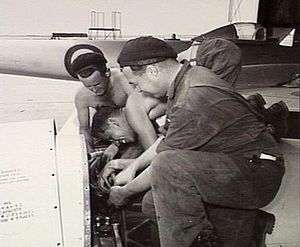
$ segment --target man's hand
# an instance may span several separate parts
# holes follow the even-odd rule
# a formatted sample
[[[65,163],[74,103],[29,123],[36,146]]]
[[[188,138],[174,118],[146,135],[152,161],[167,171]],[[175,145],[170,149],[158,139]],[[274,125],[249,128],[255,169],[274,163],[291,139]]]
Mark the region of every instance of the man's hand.
[[[133,180],[136,174],[136,171],[134,167],[130,166],[125,169],[124,169],[118,174],[116,176],[114,180],[114,185],[125,185],[129,183],[129,182]]]
[[[118,152],[119,150],[119,149],[114,143],[110,145],[109,145],[102,154],[101,161],[104,165],[105,164],[113,159]]]
[[[128,193],[125,186],[121,187],[122,186],[113,186],[110,191],[109,200],[112,203],[116,206],[119,207],[127,203],[129,199],[130,193]]]
[[[109,178],[113,175],[114,175],[121,170],[123,170],[131,164],[134,160],[135,159],[114,159],[116,160],[112,160],[106,164],[101,173],[100,186],[105,188],[106,186],[106,184],[110,184],[109,182]]]

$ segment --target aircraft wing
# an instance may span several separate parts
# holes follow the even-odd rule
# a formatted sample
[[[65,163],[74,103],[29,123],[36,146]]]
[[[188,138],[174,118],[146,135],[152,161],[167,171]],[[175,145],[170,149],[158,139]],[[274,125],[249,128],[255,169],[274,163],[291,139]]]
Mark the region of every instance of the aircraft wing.
[[[66,39],[62,40],[12,40],[2,39],[0,42],[0,73],[31,76],[70,80],[75,80],[70,74],[70,65],[74,58],[83,53],[101,50],[107,59],[109,67],[118,67],[117,58],[126,40],[94,40],[84,39],[70,40]],[[190,46],[191,42],[187,41],[181,41],[172,40],[167,41],[178,53],[186,49]]]

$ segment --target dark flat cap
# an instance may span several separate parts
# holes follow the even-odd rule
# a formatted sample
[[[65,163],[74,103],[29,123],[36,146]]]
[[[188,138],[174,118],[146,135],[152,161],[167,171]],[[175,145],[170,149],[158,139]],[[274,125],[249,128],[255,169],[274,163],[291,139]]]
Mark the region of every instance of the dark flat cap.
[[[133,66],[146,65],[156,63],[164,60],[170,58],[176,59],[177,54],[172,47],[162,40],[155,38],[151,36],[141,37],[127,41],[121,51],[117,60],[121,67],[129,66]]]
[[[93,65],[99,68],[100,71],[106,71],[106,65],[107,61],[105,58],[103,53],[97,52],[88,52],[90,53],[85,53],[80,55],[75,59],[74,60],[71,65],[71,69],[75,74],[79,71],[85,67]]]

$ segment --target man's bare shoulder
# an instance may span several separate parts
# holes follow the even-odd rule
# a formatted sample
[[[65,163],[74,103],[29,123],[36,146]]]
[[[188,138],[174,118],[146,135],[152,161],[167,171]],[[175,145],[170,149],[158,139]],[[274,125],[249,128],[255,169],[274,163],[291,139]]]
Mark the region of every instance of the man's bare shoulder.
[[[144,111],[148,113],[154,108],[163,103],[158,99],[144,95],[144,94],[137,92],[133,92],[129,97],[127,103],[127,105],[129,105],[133,107],[139,107],[143,109]]]
[[[104,96],[97,96],[95,93],[84,87],[81,87],[77,92],[75,96],[75,106],[78,108],[92,107],[95,108],[105,104],[105,103],[107,100],[108,99]]]
[[[119,91],[121,90],[128,95],[134,93],[134,88],[130,85],[128,81],[124,75],[123,73],[118,70],[114,68],[114,69],[111,70],[111,81],[113,88],[114,88]]]

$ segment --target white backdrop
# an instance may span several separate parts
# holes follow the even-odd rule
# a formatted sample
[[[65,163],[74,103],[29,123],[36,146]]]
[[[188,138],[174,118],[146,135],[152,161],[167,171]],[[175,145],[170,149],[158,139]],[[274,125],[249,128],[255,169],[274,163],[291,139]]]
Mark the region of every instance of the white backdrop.
[[[121,0],[20,0],[16,1],[6,0],[0,0],[0,15],[1,19],[0,30],[0,35],[13,34],[33,34],[48,35],[54,32],[86,32],[90,25],[90,11],[102,11],[106,12],[106,23],[110,27],[110,16],[112,11],[118,11],[122,12],[122,31],[124,35],[134,35],[153,34],[153,35],[174,33],[191,35],[205,32],[228,23],[229,4],[230,0]],[[247,1],[232,4],[236,9],[236,5],[240,6],[241,13],[237,13],[243,16],[243,21],[256,21],[253,10],[256,1]]]

